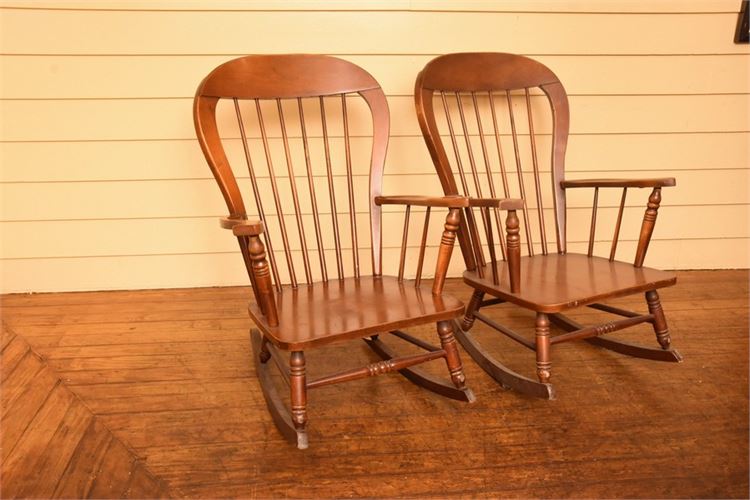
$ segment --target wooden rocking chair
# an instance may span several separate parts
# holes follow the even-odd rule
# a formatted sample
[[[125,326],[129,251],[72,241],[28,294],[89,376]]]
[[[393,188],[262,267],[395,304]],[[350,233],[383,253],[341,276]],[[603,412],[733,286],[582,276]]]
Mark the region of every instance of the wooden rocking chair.
[[[661,188],[675,185],[674,178],[566,180],[564,164],[569,127],[569,108],[565,90],[555,74],[539,62],[517,55],[498,53],[462,53],[437,57],[427,64],[416,79],[415,98],[420,127],[446,195],[474,196],[458,235],[466,267],[463,279],[474,291],[456,336],[469,353],[501,385],[538,397],[552,399],[550,347],[563,342],[582,339],[619,353],[654,360],[680,362],[681,355],[670,347],[670,334],[656,289],[676,284],[675,274],[642,267],[661,201]],[[518,374],[491,357],[469,333],[476,318],[536,353],[536,381]],[[628,188],[652,188],[642,222],[633,264],[619,262],[615,258]],[[568,253],[566,241],[566,198],[582,188],[594,188],[587,253]],[[618,188],[623,189],[608,258],[593,256],[599,189]],[[530,340],[480,312],[483,307],[506,302],[536,312],[535,339]],[[599,336],[645,322],[652,324],[660,349],[647,348]],[[528,255],[520,257],[520,221],[510,213],[504,240],[495,196],[516,197],[523,199],[523,231]],[[561,314],[565,310],[585,306],[617,315],[623,319],[586,327]],[[642,314],[599,303],[605,299],[644,292],[649,313]],[[548,232],[544,216],[554,216],[554,231]],[[566,333],[550,336],[550,322]],[[556,239],[556,252],[548,251],[548,239]],[[539,159],[543,150],[551,151],[548,162]],[[551,183],[541,181],[550,165]],[[496,257],[495,243],[500,243],[501,262]],[[473,213],[479,207],[481,224]],[[498,235],[494,238],[493,219]]]
[[[466,388],[458,348],[453,333],[453,320],[463,315],[464,306],[458,299],[441,293],[463,207],[468,206],[465,197],[381,197],[381,187],[389,129],[389,114],[385,95],[373,77],[356,65],[332,57],[313,55],[256,56],[237,58],[216,68],[200,83],[194,102],[194,121],[199,142],[229,209],[229,216],[221,219],[221,226],[232,231],[238,241],[255,295],[248,312],[258,328],[250,330],[257,372],[270,413],[282,435],[301,449],[307,448],[307,390],[398,370],[411,381],[452,399],[473,401],[472,392]],[[304,350],[355,338],[364,338],[383,361],[307,381]],[[406,221],[400,253],[400,264],[397,276],[382,275],[383,238],[381,221],[383,205],[405,205]],[[431,206],[449,209],[437,254],[435,278],[430,289],[420,285],[427,244],[426,232]],[[411,206],[427,207],[415,281],[404,280],[408,220]],[[230,166],[231,152],[246,162],[258,220],[249,219],[238,183]],[[397,357],[377,335],[387,332],[423,349],[423,353]],[[440,347],[407,334],[400,329],[436,322]],[[411,366],[440,358],[446,361],[451,381],[447,383]],[[269,374],[269,364],[276,364],[290,389],[291,413],[284,405]],[[366,263],[360,262],[361,227],[369,228],[370,256]],[[358,211],[357,201],[369,209],[367,216]],[[371,264],[372,272],[367,276],[361,269]],[[289,360],[283,360],[281,351],[290,351]],[[279,163],[287,174],[276,175]],[[340,217],[342,206],[348,211]]]

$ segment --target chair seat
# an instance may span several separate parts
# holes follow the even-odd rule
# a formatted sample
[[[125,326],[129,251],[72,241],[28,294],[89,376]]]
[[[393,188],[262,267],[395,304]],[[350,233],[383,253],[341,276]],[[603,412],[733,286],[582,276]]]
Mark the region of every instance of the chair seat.
[[[536,311],[546,313],[553,313],[611,298],[673,285],[676,283],[676,276],[672,273],[645,267],[636,268],[632,264],[579,254],[551,254],[521,258],[521,292],[515,294],[511,293],[507,266],[502,261],[498,262],[498,285],[493,284],[492,271],[490,265],[483,267],[484,278],[480,278],[476,271],[465,271],[463,277],[467,284],[491,295]]]
[[[301,350],[310,346],[328,343],[346,338],[358,338],[425,323],[453,319],[463,315],[464,306],[461,301],[449,295],[433,295],[430,287],[416,288],[413,281],[399,282],[396,277],[384,276],[378,277],[369,276],[302,285],[295,289],[289,286],[283,287],[282,292],[276,294],[279,323],[278,327],[270,327],[254,301],[249,304],[249,313],[259,328],[275,345],[288,350]]]

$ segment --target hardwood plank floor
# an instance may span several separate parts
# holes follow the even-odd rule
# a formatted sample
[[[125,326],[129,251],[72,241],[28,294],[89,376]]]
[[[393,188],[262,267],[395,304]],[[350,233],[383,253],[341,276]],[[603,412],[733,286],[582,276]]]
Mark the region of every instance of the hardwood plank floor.
[[[13,337],[2,352],[2,416],[0,420],[2,459],[0,467],[0,498],[138,498],[170,496],[165,483],[148,470],[128,446],[116,438],[98,416],[93,413],[85,403],[62,382],[41,356],[30,347],[24,338],[4,326],[4,334]],[[19,357],[5,354],[11,350],[24,353],[16,363],[5,361]]]
[[[677,365],[633,359],[581,343],[554,346],[553,379],[559,399],[544,402],[501,389],[464,354],[467,379],[479,400],[471,405],[445,400],[392,375],[318,389],[310,393],[310,448],[302,453],[284,442],[269,417],[252,367],[245,304],[249,291],[242,287],[3,296],[2,347],[2,420],[2,497],[376,497],[722,497],[748,497],[748,271],[680,271],[677,285],[660,293],[675,343],[686,360]],[[313,378],[336,367],[376,360],[367,348],[357,342],[308,354],[309,373]],[[532,376],[534,363],[530,352],[477,323],[473,331],[487,349],[514,369]],[[500,305],[487,314],[531,336],[534,317],[520,310]],[[656,345],[651,329],[645,325],[622,335],[645,345]],[[602,312],[585,309],[570,315],[587,324],[606,317]],[[645,302],[637,295],[611,303],[645,311]],[[447,286],[465,301],[469,290],[455,279]],[[412,332],[434,341],[435,331],[425,327]],[[427,368],[440,376],[446,367],[438,361]]]

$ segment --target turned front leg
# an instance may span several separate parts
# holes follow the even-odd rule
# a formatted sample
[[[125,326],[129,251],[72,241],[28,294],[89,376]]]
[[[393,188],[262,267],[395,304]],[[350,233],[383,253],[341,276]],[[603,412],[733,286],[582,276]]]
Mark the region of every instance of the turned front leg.
[[[654,316],[653,326],[657,340],[661,347],[665,350],[669,349],[671,344],[671,338],[663,309],[661,305],[659,296],[656,290],[650,290],[645,293],[646,300],[648,305],[649,312]]]
[[[548,383],[551,376],[550,345],[550,322],[546,313],[537,313],[536,320],[536,369],[538,378],[541,383]]]
[[[463,372],[462,365],[456,341],[453,332],[452,321],[441,321],[436,325],[442,348],[446,351],[446,361],[452,380],[456,388],[463,389],[465,386],[465,376]]]
[[[291,399],[291,416],[293,424],[297,432],[298,440],[298,448],[302,449],[307,448],[307,443],[306,426],[307,422],[306,399],[307,394],[306,379],[306,365],[303,351],[296,351],[291,353],[290,360],[290,377]]]

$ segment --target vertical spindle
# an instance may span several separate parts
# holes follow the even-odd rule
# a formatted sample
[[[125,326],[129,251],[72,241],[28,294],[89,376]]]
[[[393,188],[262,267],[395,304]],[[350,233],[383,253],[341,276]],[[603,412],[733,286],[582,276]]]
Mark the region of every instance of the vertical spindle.
[[[408,234],[409,224],[411,205],[407,205],[406,207],[401,250],[399,265],[398,277],[398,281],[401,282],[403,281],[403,277],[405,265],[405,261],[408,238]]]
[[[524,203],[523,213],[525,234],[527,238],[527,243],[530,257],[534,255],[533,244],[531,237],[525,189],[525,186],[521,164],[518,139],[514,115],[511,95],[509,90],[506,90],[506,96],[508,105],[509,117],[511,128],[518,179],[521,197]]]
[[[618,216],[615,227],[609,260],[614,262],[618,242],[621,225],[623,214],[625,204],[627,191],[627,187],[625,187],[622,194],[619,209]]]
[[[298,195],[296,186],[296,182],[289,144],[281,99],[277,98],[276,100],[282,137],[287,168],[295,213],[295,217],[300,241],[306,280],[308,284],[312,284],[312,277],[309,260],[308,250]]]
[[[490,194],[492,198],[496,198],[496,193],[490,165],[489,155],[488,154],[480,112],[477,100],[476,92],[472,91],[471,93],[474,110],[477,122],[478,132],[480,139],[480,143],[483,156]],[[501,251],[504,261],[506,257],[505,252],[505,243],[501,228],[499,209],[493,207],[493,211],[497,225]],[[486,216],[489,217],[489,212]]]
[[[455,95],[459,112],[459,116],[465,141],[468,156],[470,164],[471,172],[477,197],[482,198],[482,192],[477,169],[474,157],[469,134],[461,97],[459,92],[455,92]],[[482,219],[483,226],[486,232],[489,226],[486,218],[489,214],[482,210],[480,210],[480,215]]]
[[[447,101],[445,96],[445,92],[440,92],[446,118],[452,145],[454,150],[459,176],[463,190],[463,196],[470,196],[464,170],[452,121]]]
[[[333,177],[329,138],[328,134],[324,99],[322,95],[319,98],[325,156],[330,205],[333,226],[335,251],[337,266],[337,275],[339,280],[343,279],[344,275],[342,257],[342,250],[340,240],[338,216]]]
[[[424,259],[427,240],[428,231],[431,208],[430,206],[427,206],[425,214],[425,218],[421,241],[417,268],[416,272],[415,287],[420,287]]]
[[[467,207],[466,212],[466,217],[475,255],[475,260],[478,265],[478,272],[481,278],[483,275],[483,268],[486,263],[483,252],[482,244],[474,215],[471,207]]]
[[[284,217],[278,190],[267,133],[265,127],[259,99],[255,99],[256,108],[261,136],[264,148],[267,165],[269,172],[276,210],[280,225],[283,245],[284,246],[286,259],[289,270],[291,285],[295,288],[298,286],[291,254],[291,250],[288,239]]]
[[[485,206],[482,210],[486,211],[487,215],[486,217],[488,221],[487,236],[490,258],[490,263],[492,268],[493,284],[497,285],[499,284],[498,273],[497,261],[496,256],[494,245],[494,241],[492,233],[491,220],[489,216],[489,208]]]
[[[243,120],[238,99],[234,98],[233,100],[239,127],[240,135],[250,178],[257,209],[261,219],[265,224],[266,218],[258,185],[251,157]],[[282,287],[277,268],[272,244],[270,236],[266,230],[263,235],[267,247],[271,270],[276,289],[280,292]]]
[[[356,217],[356,211],[354,199],[353,176],[352,169],[349,126],[346,99],[346,94],[341,94],[343,119],[345,147],[347,177],[349,201],[350,224],[352,243],[353,259],[354,277],[360,278],[360,271],[358,249]]]
[[[538,218],[540,226],[540,235],[542,254],[547,255],[547,247],[546,232],[540,180],[540,175],[538,165],[537,154],[531,107],[529,88],[525,88],[526,106],[527,110],[531,149],[535,188],[537,203]]]
[[[489,103],[492,119],[496,145],[500,168],[501,176],[503,184],[504,198],[510,198],[509,189],[509,184],[502,150],[501,139],[496,113],[496,110],[492,91],[488,91]]]
[[[590,257],[593,256],[593,252],[595,236],[595,231],[597,212],[598,200],[599,188],[595,186],[594,194],[592,214],[591,218],[591,222],[589,242],[587,255]]]
[[[302,100],[301,98],[297,98],[298,107],[298,111],[300,119],[307,176],[313,214],[314,225],[318,249],[321,277],[324,282],[328,282],[327,267],[326,269],[325,253],[320,224],[319,214],[314,183],[314,178],[311,163],[308,138],[306,128]]]

